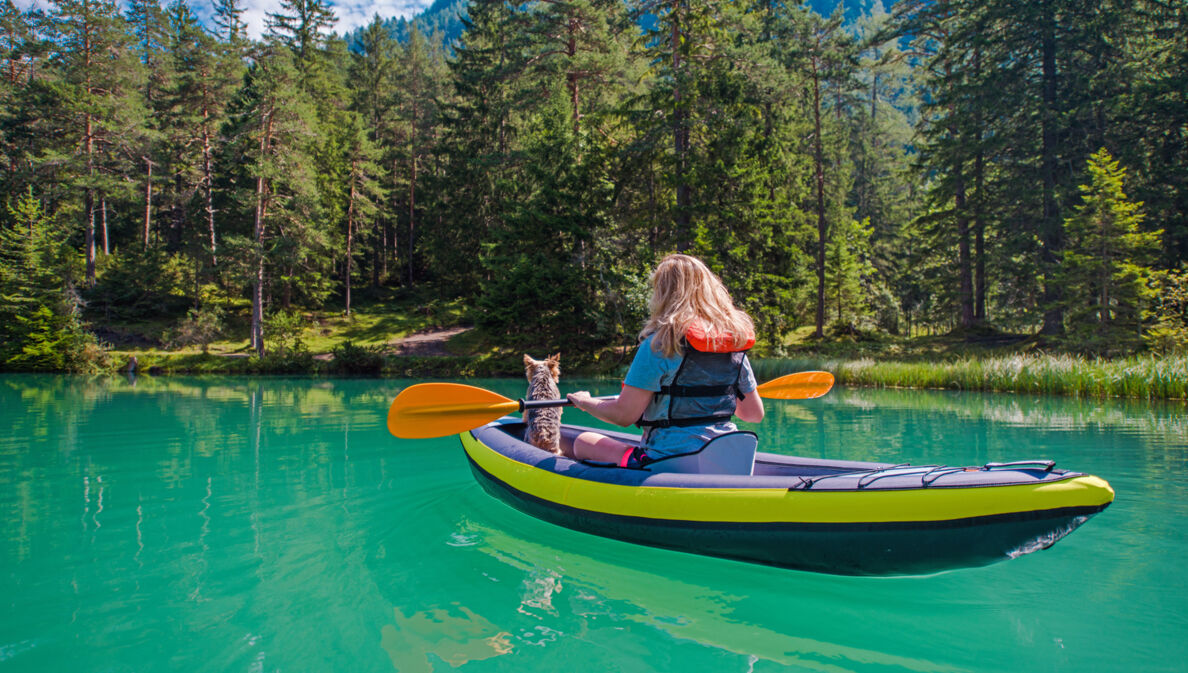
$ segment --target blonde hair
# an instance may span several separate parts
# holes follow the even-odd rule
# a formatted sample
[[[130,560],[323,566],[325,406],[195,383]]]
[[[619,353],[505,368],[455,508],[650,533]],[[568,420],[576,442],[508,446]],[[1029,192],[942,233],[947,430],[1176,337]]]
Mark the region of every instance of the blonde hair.
[[[736,308],[724,284],[705,264],[696,258],[681,254],[670,254],[660,262],[651,275],[652,294],[649,300],[650,317],[639,335],[641,341],[654,334],[653,349],[668,358],[681,352],[681,342],[689,328],[700,324],[708,337],[732,335],[735,348],[742,348],[753,333],[753,320],[744,312]]]

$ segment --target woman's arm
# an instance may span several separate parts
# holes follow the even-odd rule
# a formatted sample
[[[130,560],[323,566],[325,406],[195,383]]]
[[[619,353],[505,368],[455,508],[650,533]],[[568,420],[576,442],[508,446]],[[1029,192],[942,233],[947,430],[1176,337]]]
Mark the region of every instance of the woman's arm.
[[[625,384],[619,396],[612,398],[595,399],[586,391],[579,391],[568,394],[567,398],[577,407],[604,421],[621,426],[628,426],[639,420],[653,396],[654,392],[631,386]]]
[[[752,423],[759,423],[764,417],[764,409],[762,399],[756,389],[748,393],[744,393],[743,397],[738,403],[736,407],[735,414],[741,420]]]

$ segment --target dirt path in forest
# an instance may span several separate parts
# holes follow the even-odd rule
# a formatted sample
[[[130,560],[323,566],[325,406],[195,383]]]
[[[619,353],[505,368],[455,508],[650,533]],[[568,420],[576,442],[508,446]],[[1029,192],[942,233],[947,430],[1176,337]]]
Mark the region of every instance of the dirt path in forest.
[[[450,338],[470,330],[473,327],[454,327],[445,329],[427,331],[410,335],[391,343],[393,355],[401,356],[445,356],[450,354],[445,345]]]

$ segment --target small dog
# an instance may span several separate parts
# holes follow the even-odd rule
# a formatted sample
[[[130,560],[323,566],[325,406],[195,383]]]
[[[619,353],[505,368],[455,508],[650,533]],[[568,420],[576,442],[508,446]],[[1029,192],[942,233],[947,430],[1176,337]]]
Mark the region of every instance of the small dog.
[[[560,441],[561,407],[525,410],[523,416],[527,427],[524,440],[538,448],[560,455]],[[561,354],[557,353],[542,361],[534,359],[528,355],[524,355],[525,374],[529,383],[526,400],[559,399],[560,395],[557,384],[560,376],[559,359]]]

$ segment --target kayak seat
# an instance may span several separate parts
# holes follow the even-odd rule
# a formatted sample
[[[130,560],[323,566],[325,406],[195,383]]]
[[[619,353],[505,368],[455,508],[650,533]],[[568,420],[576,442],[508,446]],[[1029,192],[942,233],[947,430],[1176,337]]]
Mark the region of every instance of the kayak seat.
[[[751,475],[754,467],[758,441],[756,433],[747,431],[736,431],[713,438],[696,451],[664,457],[646,464],[645,469],[658,473],[713,474]]]

